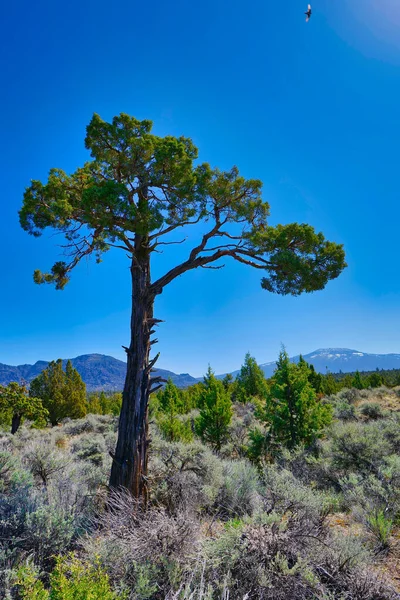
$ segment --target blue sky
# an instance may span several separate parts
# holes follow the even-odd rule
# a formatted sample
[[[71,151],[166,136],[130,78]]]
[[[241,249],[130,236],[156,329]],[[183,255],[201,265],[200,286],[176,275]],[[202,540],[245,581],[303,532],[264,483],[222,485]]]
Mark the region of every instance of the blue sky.
[[[191,136],[199,148],[201,160],[224,169],[236,164],[244,175],[264,180],[264,197],[271,203],[271,223],[298,221],[309,222],[329,238],[345,244],[349,268],[323,291],[298,298],[276,297],[260,289],[260,273],[230,262],[223,271],[202,270],[187,274],[169,286],[157,301],[156,316],[165,320],[158,332],[161,368],[203,375],[209,362],[218,373],[238,368],[248,349],[260,363],[275,359],[282,342],[291,354],[306,353],[319,347],[341,346],[374,352],[400,352],[399,202],[400,86],[400,4],[394,0],[314,0],[311,23],[303,21],[307,3],[301,0],[240,2],[221,0],[152,2],[72,0],[67,4],[41,0],[3,5],[0,116],[2,147],[2,214],[0,222],[2,284],[0,298],[0,363],[17,364],[97,352],[125,358],[121,346],[128,342],[130,290],[127,258],[118,251],[108,253],[101,265],[82,263],[64,292],[32,284],[33,269],[48,269],[59,256],[59,239],[49,233],[35,240],[20,229],[17,216],[24,189],[32,179],[45,179],[51,166],[71,171],[88,158],[83,142],[86,126],[95,111],[107,120],[121,111],[154,121],[154,133]],[[179,246],[156,258],[154,275],[181,258]]]

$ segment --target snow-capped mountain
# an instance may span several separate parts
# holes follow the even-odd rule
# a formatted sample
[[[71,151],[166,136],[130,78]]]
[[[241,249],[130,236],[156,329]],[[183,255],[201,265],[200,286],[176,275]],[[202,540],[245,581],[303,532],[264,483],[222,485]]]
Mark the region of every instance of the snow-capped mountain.
[[[327,348],[320,349],[302,356],[306,361],[314,366],[317,371],[323,373],[329,372],[336,373],[341,372],[368,371],[372,371],[376,369],[393,369],[400,368],[400,354],[374,354],[361,352],[357,350],[342,348]],[[271,376],[275,368],[276,362],[268,362],[260,365],[267,377]],[[291,362],[298,362],[299,356],[291,357]]]

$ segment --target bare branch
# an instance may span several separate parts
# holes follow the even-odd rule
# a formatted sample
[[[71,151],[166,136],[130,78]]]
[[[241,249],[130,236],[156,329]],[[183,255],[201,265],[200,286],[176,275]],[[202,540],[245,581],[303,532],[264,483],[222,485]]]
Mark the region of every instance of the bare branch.
[[[204,265],[200,265],[200,268],[207,269],[215,270],[219,270],[225,267],[225,264],[218,266]]]
[[[187,239],[187,237],[184,238],[184,239],[180,241],[162,242],[156,242],[151,248],[152,250],[162,245],[164,246],[175,245],[184,243]]]
[[[200,215],[198,218],[192,221],[189,221],[191,220],[180,222],[182,223],[172,225],[150,236],[149,237],[149,241],[151,241],[169,233],[180,227],[182,227],[188,225],[193,225],[199,223],[202,217]]]

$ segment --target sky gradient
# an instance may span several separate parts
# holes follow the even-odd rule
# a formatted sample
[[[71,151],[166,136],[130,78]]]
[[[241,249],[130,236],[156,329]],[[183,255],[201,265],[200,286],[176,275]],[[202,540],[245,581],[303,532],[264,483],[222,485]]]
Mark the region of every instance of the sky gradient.
[[[63,292],[32,283],[33,269],[47,270],[59,258],[61,238],[47,233],[37,240],[21,230],[17,219],[23,192],[32,179],[46,179],[49,169],[56,166],[70,172],[89,158],[84,146],[85,129],[94,111],[107,120],[122,111],[154,122],[154,133],[191,136],[199,149],[199,159],[226,170],[235,164],[244,176],[263,180],[265,197],[271,205],[271,223],[309,222],[329,239],[345,244],[349,267],[322,292],[295,298],[274,296],[260,289],[260,273],[230,261],[222,271],[197,270],[186,274],[171,284],[156,301],[156,317],[166,320],[158,330],[160,367],[201,376],[210,364],[218,373],[238,369],[248,349],[261,363],[275,359],[283,342],[292,356],[322,347],[348,347],[367,352],[400,352],[399,201],[398,169],[400,134],[400,4],[394,0],[315,0],[311,22],[303,20],[307,4],[299,0],[285,2],[206,0],[196,4],[182,0],[138,2],[73,0],[64,4],[40,0],[34,4],[23,1],[4,5],[1,62],[0,124],[2,135],[2,176],[0,334],[0,363],[19,364],[96,352],[124,358],[122,346],[128,343],[130,289],[127,257],[117,249],[106,254],[103,264],[82,263]],[[152,271],[155,277],[188,253],[178,246],[157,257]]]

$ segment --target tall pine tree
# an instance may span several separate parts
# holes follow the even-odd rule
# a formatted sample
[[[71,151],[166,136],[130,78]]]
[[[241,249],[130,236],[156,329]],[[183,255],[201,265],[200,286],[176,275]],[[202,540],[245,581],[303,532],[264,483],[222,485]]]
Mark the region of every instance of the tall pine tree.
[[[152,368],[157,358],[149,359],[154,327],[159,321],[154,315],[154,301],[172,281],[191,270],[213,266],[221,267],[228,258],[261,271],[261,287],[270,292],[297,295],[323,289],[328,282],[338,276],[346,265],[342,246],[329,241],[307,224],[294,223],[272,226],[268,223],[269,205],[261,196],[262,181],[242,178],[236,166],[226,172],[197,161],[198,151],[190,138],[168,136],[160,137],[152,133],[152,121],[141,121],[122,113],[107,123],[95,114],[88,125],[85,143],[92,157],[72,174],[53,168],[46,182],[33,180],[25,192],[20,217],[21,226],[37,238],[46,227],[60,231],[66,238],[66,258],[53,264],[49,272],[34,271],[35,283],[51,283],[61,290],[68,282],[72,272],[82,260],[93,255],[99,263],[104,252],[115,247],[129,258],[132,309],[130,323],[130,337],[127,347],[127,371],[119,423],[118,439],[110,477],[110,488],[126,487],[137,497],[148,498],[148,400],[161,381],[152,376]],[[178,263],[172,263],[157,280],[151,277],[151,263],[162,245],[180,242],[173,235],[192,226],[202,228],[199,241],[184,251]]]

